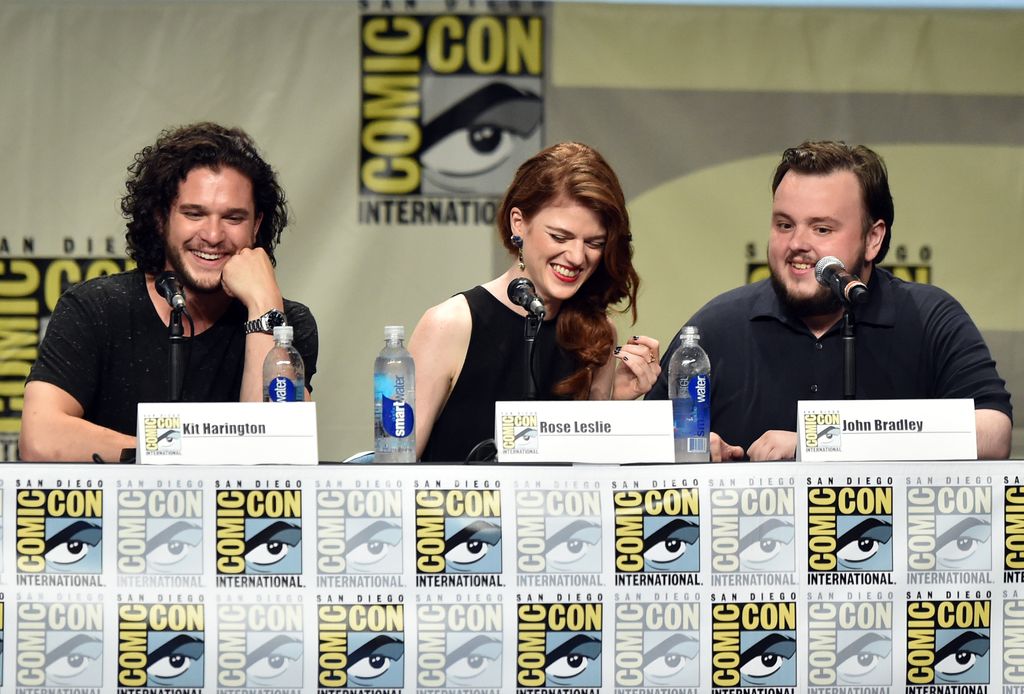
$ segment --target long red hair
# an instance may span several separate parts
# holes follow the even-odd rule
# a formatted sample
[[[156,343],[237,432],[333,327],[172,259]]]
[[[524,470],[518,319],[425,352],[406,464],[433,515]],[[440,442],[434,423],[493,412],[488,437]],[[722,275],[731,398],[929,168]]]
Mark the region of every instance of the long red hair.
[[[634,324],[637,318],[636,297],[640,279],[632,264],[632,236],[623,192],[617,177],[600,153],[585,144],[568,142],[554,145],[540,152],[520,166],[504,197],[498,212],[498,230],[503,244],[510,253],[517,254],[519,249],[511,242],[510,210],[517,207],[528,222],[541,209],[558,198],[569,199],[593,211],[607,234],[600,265],[573,297],[562,304],[556,323],[557,343],[578,361],[580,368],[554,387],[557,394],[585,400],[589,395],[594,372],[606,363],[614,343],[613,330],[607,319],[608,307],[626,299],[622,312],[630,311]]]

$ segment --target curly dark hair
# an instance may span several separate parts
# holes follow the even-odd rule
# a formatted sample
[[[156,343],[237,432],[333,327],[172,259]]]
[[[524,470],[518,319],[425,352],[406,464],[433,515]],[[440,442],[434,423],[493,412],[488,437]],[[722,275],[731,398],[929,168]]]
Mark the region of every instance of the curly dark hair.
[[[127,191],[121,201],[122,215],[128,220],[126,236],[128,254],[145,273],[161,272],[165,265],[165,247],[162,228],[168,218],[172,204],[177,197],[180,185],[194,168],[207,167],[219,172],[222,166],[234,168],[251,180],[256,218],[262,218],[258,231],[255,246],[265,249],[272,263],[276,264],[273,250],[288,222],[287,202],[272,167],[261,157],[252,138],[240,128],[227,128],[211,122],[203,122],[164,130],[154,145],[148,146],[136,155],[128,170]]]
[[[563,303],[556,322],[558,344],[577,359],[580,369],[555,386],[554,393],[578,399],[587,399],[594,374],[606,362],[614,344],[614,334],[607,317],[609,307],[625,300],[620,312],[630,312],[634,324],[637,317],[636,300],[640,279],[632,263],[633,252],[629,218],[624,195],[616,174],[599,152],[587,145],[576,142],[564,142],[550,147],[533,156],[520,166],[499,208],[497,228],[503,246],[514,256],[519,250],[511,240],[510,211],[516,206],[528,221],[546,205],[563,196],[593,211],[606,231],[606,243],[600,264],[574,296]]]

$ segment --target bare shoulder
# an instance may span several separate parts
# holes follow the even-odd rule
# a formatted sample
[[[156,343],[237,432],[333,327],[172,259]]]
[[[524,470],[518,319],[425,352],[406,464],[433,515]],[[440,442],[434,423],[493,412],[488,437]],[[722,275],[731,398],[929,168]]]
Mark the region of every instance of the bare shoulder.
[[[444,344],[456,344],[464,339],[467,344],[472,328],[472,320],[468,303],[463,295],[459,294],[427,310],[420,319],[410,339],[410,348],[415,344],[430,343],[435,346],[439,343]]]

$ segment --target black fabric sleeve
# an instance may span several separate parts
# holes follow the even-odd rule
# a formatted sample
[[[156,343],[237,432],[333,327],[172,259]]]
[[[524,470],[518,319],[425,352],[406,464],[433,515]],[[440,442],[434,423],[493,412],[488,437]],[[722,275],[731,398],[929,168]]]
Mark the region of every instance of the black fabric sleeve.
[[[310,310],[303,304],[285,299],[284,305],[286,317],[289,325],[293,326],[293,342],[302,357],[305,370],[305,385],[312,393],[311,380],[316,371],[318,352],[318,331],[316,322]]]
[[[937,289],[923,298],[920,309],[925,317],[926,346],[934,362],[933,383],[936,398],[974,398],[976,409],[992,409],[1002,412],[1012,419],[1012,408],[1009,394],[980,332],[966,311],[951,295]]]
[[[60,298],[48,323],[39,350],[39,355],[29,374],[27,381],[37,380],[53,384],[74,397],[84,409],[88,408],[97,389],[97,379],[101,371],[102,346],[99,342],[106,329],[106,322],[96,302],[89,302],[77,292],[69,291]]]

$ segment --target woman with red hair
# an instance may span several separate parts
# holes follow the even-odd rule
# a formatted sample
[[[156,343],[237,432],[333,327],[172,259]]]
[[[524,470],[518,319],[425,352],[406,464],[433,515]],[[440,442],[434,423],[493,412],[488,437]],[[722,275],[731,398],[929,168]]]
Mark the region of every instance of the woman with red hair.
[[[527,310],[509,300],[507,287],[516,278],[529,278],[546,309],[546,318],[535,339],[532,370],[539,399],[634,399],[650,390],[660,372],[657,339],[637,336],[618,347],[615,327],[608,318],[609,308],[623,300],[635,323],[639,278],[632,264],[632,237],[623,192],[615,174],[598,151],[581,143],[558,143],[534,156],[519,168],[498,210],[498,231],[513,260],[508,270],[498,277],[427,310],[408,343],[417,368],[416,426],[417,456],[425,461],[464,461],[479,442],[493,437],[495,401],[523,399],[525,348],[522,329]]]

